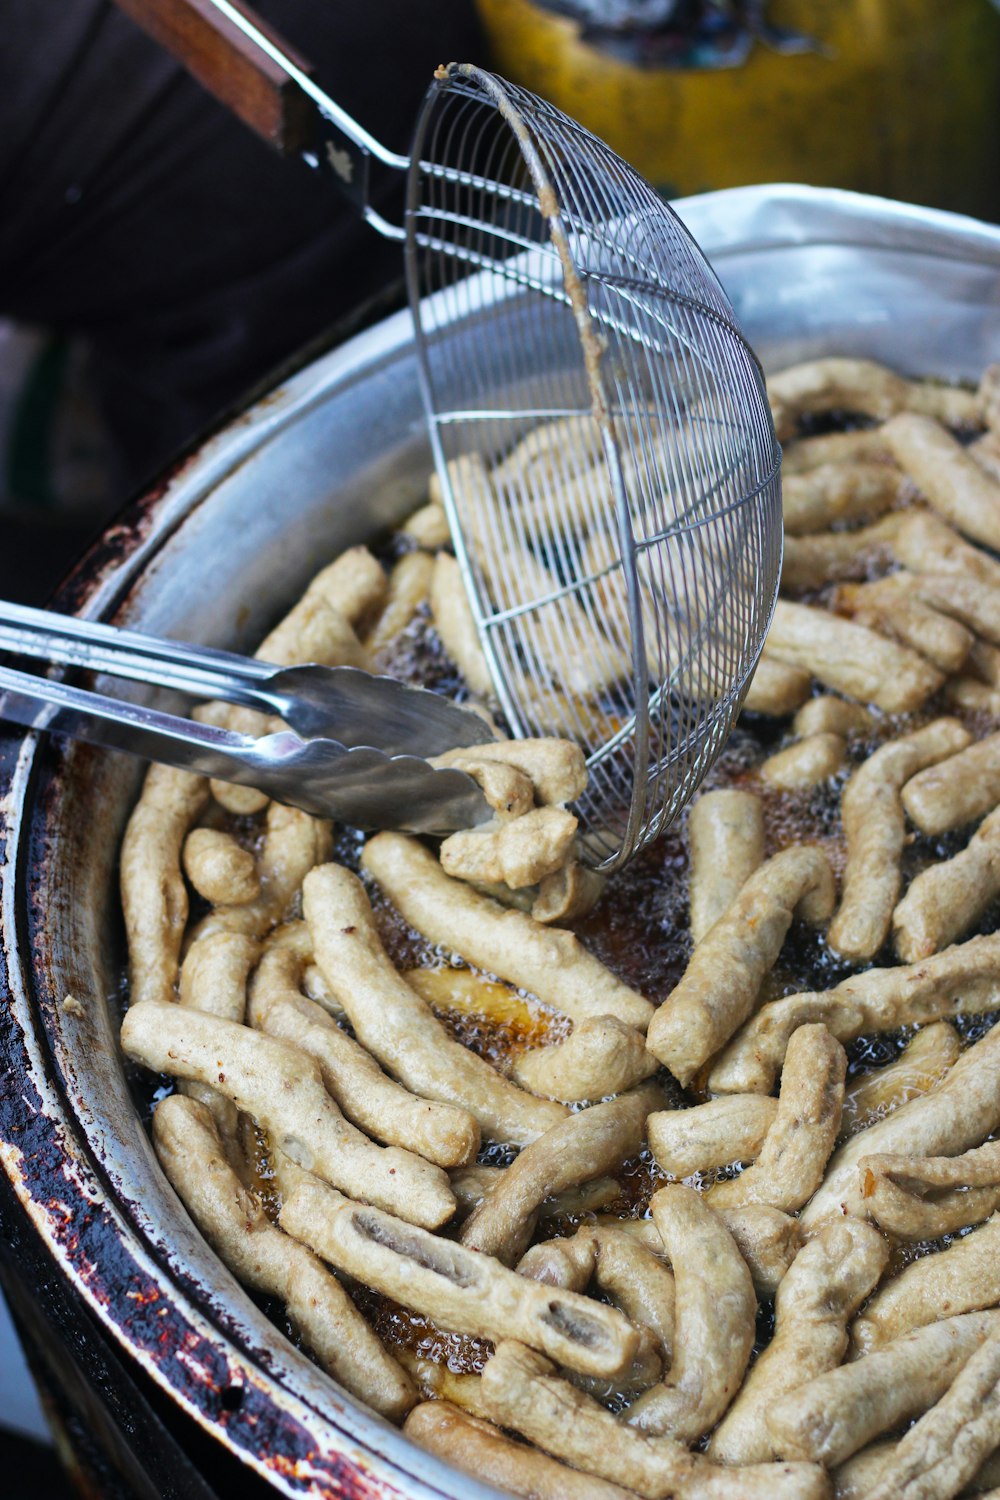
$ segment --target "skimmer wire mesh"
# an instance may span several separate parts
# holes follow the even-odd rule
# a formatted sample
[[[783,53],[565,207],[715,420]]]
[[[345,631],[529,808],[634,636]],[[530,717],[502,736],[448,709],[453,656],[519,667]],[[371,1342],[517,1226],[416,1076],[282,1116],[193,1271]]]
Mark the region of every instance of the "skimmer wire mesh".
[[[581,808],[585,854],[593,864],[613,869],[667,825],[691,797],[729,733],[764,638],[776,594],[781,548],[779,457],[760,370],[719,282],[683,225],[641,178],[598,139],[539,98],[480,71],[462,67],[430,93],[421,116],[408,191],[407,273],[438,478],[486,660],[504,713],[515,734],[564,734],[585,746],[591,778]]]

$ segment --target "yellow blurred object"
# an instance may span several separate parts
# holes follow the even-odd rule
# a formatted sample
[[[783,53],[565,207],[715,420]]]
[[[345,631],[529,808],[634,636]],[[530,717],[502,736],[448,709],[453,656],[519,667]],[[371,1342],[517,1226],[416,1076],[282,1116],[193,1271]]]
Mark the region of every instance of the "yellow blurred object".
[[[530,0],[477,0],[497,72],[545,97],[600,136],[669,197],[754,182],[799,181],[858,190],[993,218],[1000,215],[1000,12],[987,0],[773,0],[767,7],[768,22],[810,36],[818,51],[782,54],[758,42],[743,65],[717,68],[639,67],[607,54],[581,37],[579,24]]]

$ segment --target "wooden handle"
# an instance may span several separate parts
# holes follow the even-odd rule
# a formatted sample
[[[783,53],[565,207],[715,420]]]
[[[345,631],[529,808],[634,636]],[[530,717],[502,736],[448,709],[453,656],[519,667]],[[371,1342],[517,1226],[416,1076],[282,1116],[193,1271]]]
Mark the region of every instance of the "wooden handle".
[[[207,0],[115,0],[119,8],[128,15],[159,44],[176,57],[200,83],[283,156],[294,155],[311,148],[316,138],[317,108],[281,67]],[[299,55],[242,0],[230,1],[303,72],[311,76],[311,65]]]

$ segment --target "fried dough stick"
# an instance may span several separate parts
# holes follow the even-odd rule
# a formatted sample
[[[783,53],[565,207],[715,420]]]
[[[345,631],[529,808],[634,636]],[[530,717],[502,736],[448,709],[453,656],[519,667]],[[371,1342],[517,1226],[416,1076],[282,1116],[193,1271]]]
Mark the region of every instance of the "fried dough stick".
[[[823,464],[804,472],[782,476],[782,509],[786,534],[796,536],[826,530],[835,522],[867,520],[884,513],[897,502],[906,482],[899,470],[887,463],[853,458],[844,462]]]
[[[881,435],[880,428],[845,431],[796,439],[784,448],[782,468],[784,477],[805,474],[822,466],[851,464],[856,462],[879,463],[894,466],[896,461]]]
[[[824,1025],[803,1025],[792,1034],[786,1052],[776,1115],[755,1163],[737,1177],[715,1183],[707,1194],[711,1206],[762,1203],[789,1213],[798,1210],[818,1188],[840,1126],[846,1068],[845,1051]]]
[[[972,736],[956,719],[940,719],[881,747],[853,773],[843,793],[841,812],[847,847],[847,860],[841,902],[828,930],[828,943],[837,952],[856,962],[873,957],[888,936],[902,881],[901,860],[907,834],[900,790],[915,774],[959,752],[969,744]]]
[[[191,944],[181,969],[179,988],[180,1005],[236,1023],[242,1023],[245,1017],[248,977],[259,956],[260,944],[245,935],[227,932],[210,933]],[[238,1138],[238,1110],[232,1101],[212,1087],[194,1080],[181,1080],[178,1085],[179,1092],[202,1103],[211,1115],[231,1163],[239,1170],[242,1156]]]
[[[577,818],[558,807],[538,807],[515,819],[493,821],[479,828],[458,831],[444,840],[440,848],[440,862],[447,875],[475,883],[503,884],[516,891],[534,885],[562,869],[572,857],[576,842]]]
[[[829,695],[820,695],[807,701],[797,713],[793,721],[793,732],[801,738],[822,733],[830,733],[845,738],[858,734],[864,734],[873,729],[876,722],[874,715],[861,705]]]
[[[307,662],[330,666],[368,666],[368,660],[353,627],[380,604],[388,587],[385,572],[366,547],[358,546],[349,549],[314,577],[295,606],[268,635],[255,653],[256,659],[281,667]],[[196,707],[193,718],[255,737],[266,734],[276,721],[256,710],[217,702]],[[216,800],[234,814],[251,814],[267,806],[268,796],[254,788],[213,780],[210,787]]]
[[[430,590],[431,612],[434,625],[449,658],[455,663],[472,692],[482,698],[492,699],[495,695],[492,677],[479,639],[474,615],[466,593],[458,562],[448,552],[438,552],[435,558]]]
[[[819,589],[831,582],[867,578],[875,567],[888,563],[895,555],[895,541],[903,524],[904,512],[893,512],[870,525],[852,531],[818,532],[808,536],[786,536],[781,576],[782,590],[795,592]],[[860,698],[862,694],[844,688],[839,681],[831,681],[830,685]]]
[[[563,1106],[533,1097],[502,1077],[483,1059],[449,1037],[428,1006],[396,971],[382,945],[368,898],[358,878],[341,866],[328,864],[311,871],[303,885],[303,909],[313,940],[317,962],[332,991],[340,1001],[362,1046],[413,1094],[465,1109],[477,1119],[485,1136],[495,1140],[527,1145],[566,1115]],[[432,854],[423,850],[434,867],[439,868]]]
[[[586,1215],[606,1206],[621,1196],[621,1186],[614,1177],[604,1176],[572,1188],[543,1202],[539,1211],[539,1219]],[[493,1189],[503,1174],[504,1169],[478,1165],[456,1170],[451,1173],[451,1183],[462,1214],[471,1213]]]
[[[675,1183],[654,1194],[649,1208],[675,1276],[674,1358],[666,1380],[648,1390],[627,1412],[626,1424],[645,1433],[666,1434],[682,1442],[695,1442],[715,1425],[739,1388],[753,1346],[757,1305],[749,1270],[725,1222],[694,1189]]]
[[[379,1148],[346,1121],[324,1088],[318,1063],[301,1050],[234,1023],[164,1002],[143,1002],[129,1010],[122,1028],[122,1046],[127,1055],[158,1072],[211,1085],[259,1123],[276,1145],[303,1166],[371,1201],[425,1226],[437,1227],[452,1216],[456,1204],[445,1172],[415,1154],[395,1147]]]
[[[425,551],[413,551],[401,557],[390,572],[385,600],[376,622],[364,637],[364,645],[374,662],[409,624],[429,598],[435,560]]]
[[[500,740],[472,747],[453,749],[433,758],[432,764],[437,767],[455,767],[476,775],[486,765],[512,769],[529,779],[536,802],[543,806],[561,806],[580,797],[586,788],[588,775],[584,754],[579,745],[570,740],[550,737],[515,740]]]
[[[673,1177],[680,1178],[736,1162],[752,1161],[757,1157],[774,1120],[778,1105],[776,1100],[764,1094],[723,1096],[693,1107],[655,1112],[648,1117],[647,1130],[650,1149],[658,1166]]]
[[[183,847],[182,860],[185,873],[199,895],[213,904],[238,905],[255,900],[260,895],[260,882],[253,854],[239,844],[233,835],[211,828],[195,828],[188,834]]]
[[[482,1395],[496,1422],[522,1433],[544,1450],[572,1466],[627,1485],[647,1500],[770,1500],[827,1500],[831,1490],[825,1475],[816,1466],[793,1464],[754,1465],[732,1470],[713,1464],[670,1438],[647,1435],[618,1422],[606,1408],[556,1375],[551,1364],[520,1344],[505,1339],[483,1369]]]
[[[912,576],[912,591],[925,606],[954,617],[953,623],[961,622],[961,627],[969,630],[994,646],[1000,644],[1000,592],[994,584],[948,572],[936,573],[925,569]]]
[[[588,1019],[580,1023],[565,1041],[523,1054],[514,1063],[512,1076],[519,1085],[533,1093],[565,1102],[590,1101],[621,1093],[658,1071],[658,1061],[647,1049],[641,1033],[612,1016]]]
[[[255,901],[237,906],[218,907],[199,923],[195,931],[196,938],[218,930],[243,933],[256,938],[263,938],[272,926],[283,918],[289,905],[296,899],[304,878],[312,868],[330,857],[332,846],[332,825],[295,808],[272,802],[267,808],[266,829],[259,859],[261,894]]]
[[[802,1245],[802,1239],[797,1219],[762,1204],[719,1209],[718,1214],[730,1232],[750,1272],[753,1285],[761,1298],[771,1299]],[[666,1255],[664,1243],[653,1219],[615,1219],[599,1217],[598,1223],[627,1234],[658,1255]]]
[[[845,1139],[890,1113],[909,1100],[925,1094],[943,1078],[959,1057],[961,1046],[956,1029],[946,1021],[938,1021],[921,1027],[894,1061],[849,1079],[846,1084],[840,1139]]]
[[[1000,732],[977,742],[939,766],[933,766],[917,775],[903,788],[902,801],[908,815],[923,832],[934,835],[963,826],[982,817],[1000,804]]]
[[[464,1413],[446,1401],[436,1400],[420,1404],[411,1411],[402,1431],[413,1441],[474,1477],[529,1500],[634,1500],[635,1492],[623,1489],[618,1485],[572,1469],[533,1448],[509,1438],[495,1425]]]
[[[739,1464],[772,1460],[777,1453],[766,1423],[766,1415],[776,1399],[840,1365],[848,1346],[847,1323],[877,1282],[888,1260],[888,1244],[875,1228],[856,1220],[829,1223],[800,1251],[778,1289],[775,1305],[776,1328],[771,1341],[756,1361],[735,1400],[707,1447],[708,1456],[716,1461]]]
[[[635,1327],[650,1330],[664,1360],[670,1360],[674,1335],[675,1291],[673,1274],[659,1256],[637,1239],[611,1226],[585,1225],[572,1236],[545,1241],[529,1249],[517,1266],[518,1273],[543,1283],[575,1291],[585,1291],[591,1282],[617,1306]],[[652,1379],[661,1372],[658,1359]]]
[[[795,422],[801,414],[838,410],[860,413],[884,422],[898,412],[926,413],[950,425],[982,425],[982,404],[978,393],[926,381],[908,381],[877,362],[860,358],[829,357],[794,365],[768,378],[768,392],[780,441],[792,435]],[[878,437],[884,443],[883,430]]]
[[[684,1086],[736,1031],[751,1012],[764,977],[774,964],[795,914],[815,926],[827,920],[833,908],[835,891],[833,875],[825,855],[816,847],[804,845],[784,850],[767,861],[748,879],[734,902],[695,949],[683,977],[649,1023],[648,1047]]]
[[[790,665],[805,668],[829,688],[865,703],[870,703],[888,713],[908,712],[921,706],[943,682],[943,675],[915,652],[825,610],[778,599],[767,641],[768,652]]]
[[[933,417],[906,413],[896,416],[884,425],[882,434],[902,468],[912,477],[933,507],[962,532],[994,549],[1000,547],[1000,486]]]
[[[122,847],[120,865],[120,888],[128,942],[131,1004],[147,1000],[168,1002],[174,999],[181,948],[190,906],[181,868],[181,853],[187,834],[209,801],[209,786],[204,777],[154,764],[147,771],[141,795],[129,819]]]
[[[912,647],[943,672],[951,673],[959,671],[967,659],[975,638],[971,630],[951,616],[956,610],[946,609],[934,592],[934,580],[900,571],[873,582],[843,585],[836,593],[837,610],[847,610],[858,623],[893,635],[905,645]],[[949,578],[950,592],[954,592],[956,581]]]
[[[922,1155],[957,1154],[977,1144],[1000,1125],[1000,1027],[994,1026],[984,1037],[963,1053],[941,1082],[929,1092],[902,1105],[891,1114],[852,1137],[836,1151],[829,1164],[824,1182],[800,1216],[801,1226],[808,1234],[825,1218],[849,1213],[865,1218],[863,1182],[857,1168],[861,1157],[883,1152]]]
[[[892,919],[896,951],[904,962],[913,962],[929,956],[950,944],[976,923],[1000,891],[1000,808],[996,808],[982,823],[965,849],[951,859],[931,865],[912,881],[905,895],[896,907]]]
[[[698,798],[691,809],[688,823],[690,924],[693,941],[698,944],[734,901],[745,883],[765,859],[763,805],[754,793],[734,789],[722,789],[709,792]]]
[[[885,1347],[818,1376],[804,1385],[777,1398],[766,1417],[771,1440],[778,1453],[832,1467],[839,1465],[873,1439],[932,1407],[983,1342],[1000,1331],[1000,1312],[981,1312],[947,1318],[888,1343]]]
[[[863,1157],[858,1164],[869,1214],[886,1232],[908,1240],[936,1239],[987,1218],[1000,1204],[1000,1142],[991,1142],[955,1157],[916,1157],[898,1154],[880,1154]]]
[[[165,1172],[209,1244],[242,1283],[284,1302],[289,1316],[325,1370],[346,1389],[380,1413],[398,1422],[414,1403],[417,1394],[405,1371],[385,1350],[338,1281],[307,1248],[271,1224],[256,1197],[245,1188],[222,1154],[221,1144],[208,1112],[197,1102],[174,1094],[160,1101],[153,1119],[154,1145]]]
[[[660,1090],[650,1084],[631,1092],[568,1116],[522,1150],[514,1163],[504,1171],[494,1188],[462,1226],[462,1244],[511,1264],[521,1257],[530,1240],[541,1202],[579,1183],[612,1171],[638,1151],[645,1134],[646,1116],[663,1102]]]
[[[900,564],[918,574],[929,573],[976,580],[992,587],[1000,587],[1000,563],[980,548],[964,540],[954,528],[930,512],[920,510],[904,513],[893,546],[893,551]]]
[[[251,1024],[268,1035],[302,1048],[319,1063],[325,1086],[347,1117],[376,1140],[403,1147],[444,1168],[465,1165],[474,1159],[481,1135],[476,1120],[466,1109],[420,1098],[385,1076],[369,1053],[336,1025],[321,1007],[298,992],[299,960],[288,950],[272,949],[262,960],[253,982],[250,1011]]]
[[[809,736],[767,758],[759,767],[760,777],[771,785],[783,790],[796,790],[815,786],[835,775],[845,763],[847,747],[844,737],[830,733],[818,733]]]
[[[419,547],[434,553],[450,544],[451,539],[449,526],[443,504],[439,501],[431,500],[414,511],[398,529],[401,535],[412,539]]]
[[[905,1434],[877,1479],[869,1500],[945,1500],[954,1495],[972,1478],[1000,1441],[1000,1339],[994,1334],[973,1354],[942,1399]]]
[[[864,1353],[879,1348],[910,1331],[938,1321],[947,1313],[958,1314],[994,1307],[1000,1300],[1000,1215],[995,1215],[969,1233],[952,1241],[946,1248],[912,1262],[875,1295],[852,1330],[854,1345]]]
[[[570,1292],[554,1291],[519,1275],[492,1259],[365,1205],[351,1201],[310,1175],[299,1173],[286,1188],[280,1219],[282,1228],[314,1249],[324,1260],[377,1291],[430,1318],[442,1328],[494,1340],[514,1336],[579,1373],[612,1379],[631,1365],[640,1337],[617,1310]]]
[[[745,1025],[712,1066],[707,1085],[712,1093],[771,1092],[789,1039],[796,1028],[808,1022],[823,1022],[842,1043],[871,1032],[891,1031],[907,1025],[917,1025],[957,1014],[982,1014],[1000,1007],[1000,936],[992,933],[949,948],[918,964],[865,971],[824,992],[805,992],[767,1003]]]
[[[383,832],[366,843],[361,862],[408,922],[430,940],[462,955],[467,961],[528,991],[577,1022],[592,1016],[611,1015],[644,1031],[654,1007],[616,977],[585,949],[570,931],[543,926],[522,912],[504,909],[444,874],[433,854],[412,837]]]
[[[782,717],[793,713],[805,703],[809,695],[811,682],[811,673],[801,668],[789,665],[764,652],[759,659],[754,675],[748,687],[743,706],[745,711],[773,717]]]

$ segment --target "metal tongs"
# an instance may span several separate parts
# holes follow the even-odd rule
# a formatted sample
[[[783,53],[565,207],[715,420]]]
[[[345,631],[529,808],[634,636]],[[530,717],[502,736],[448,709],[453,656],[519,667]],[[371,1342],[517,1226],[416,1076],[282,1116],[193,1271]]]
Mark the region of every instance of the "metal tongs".
[[[484,720],[435,693],[354,668],[307,665],[282,668],[232,654],[0,601],[0,650],[155,685],[195,696],[251,707],[283,721],[283,726],[259,739],[0,665],[0,717],[35,729],[61,733],[222,780],[254,786],[281,802],[361,827],[442,834],[479,824],[493,815],[476,783],[461,770],[432,768],[426,758],[453,748],[489,742],[496,737]]]

